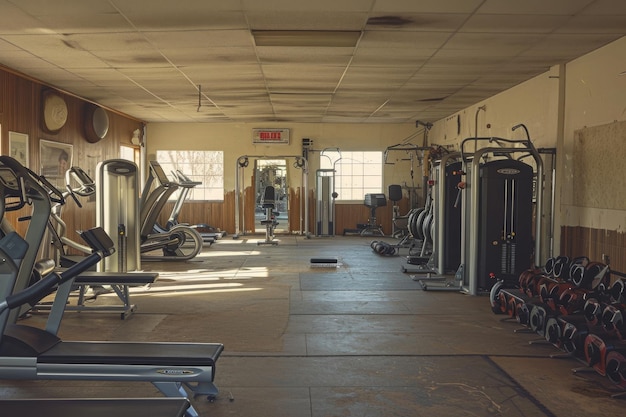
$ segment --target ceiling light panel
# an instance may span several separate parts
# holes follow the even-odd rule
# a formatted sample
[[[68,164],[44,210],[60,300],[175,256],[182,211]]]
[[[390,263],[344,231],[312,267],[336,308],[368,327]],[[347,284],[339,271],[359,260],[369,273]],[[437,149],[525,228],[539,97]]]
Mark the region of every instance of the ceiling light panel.
[[[252,33],[256,46],[281,46],[304,47],[355,47],[361,34],[361,31],[289,31],[253,30]]]

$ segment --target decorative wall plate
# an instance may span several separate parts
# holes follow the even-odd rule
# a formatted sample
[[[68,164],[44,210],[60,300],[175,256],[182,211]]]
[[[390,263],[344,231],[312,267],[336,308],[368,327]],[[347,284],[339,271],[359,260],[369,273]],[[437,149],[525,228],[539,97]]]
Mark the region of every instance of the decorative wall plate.
[[[42,94],[43,108],[43,126],[45,130],[51,133],[57,133],[65,124],[67,122],[68,112],[67,104],[63,98],[51,90],[47,90]]]
[[[84,132],[86,140],[91,143],[96,143],[105,138],[109,128],[109,118],[106,110],[99,106],[88,102],[85,106],[84,117]]]

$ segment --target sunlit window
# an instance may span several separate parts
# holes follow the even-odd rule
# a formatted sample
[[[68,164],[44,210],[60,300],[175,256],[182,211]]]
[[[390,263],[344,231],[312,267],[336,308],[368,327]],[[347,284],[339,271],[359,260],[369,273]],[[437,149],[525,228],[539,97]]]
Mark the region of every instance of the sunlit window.
[[[335,169],[335,190],[338,194],[337,200],[363,201],[366,193],[381,193],[383,185],[383,153],[376,151],[325,151],[320,154],[320,169]]]
[[[196,151],[174,150],[156,150],[156,158],[165,172],[172,180],[176,180],[171,173],[179,171],[192,181],[201,183],[193,188],[189,195],[189,200],[202,201],[224,201],[224,174],[223,151]]]

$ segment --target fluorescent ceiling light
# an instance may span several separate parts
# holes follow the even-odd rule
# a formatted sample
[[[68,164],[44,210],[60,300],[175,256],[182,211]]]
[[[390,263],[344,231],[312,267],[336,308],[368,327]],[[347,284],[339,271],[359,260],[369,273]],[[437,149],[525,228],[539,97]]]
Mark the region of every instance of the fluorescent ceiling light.
[[[361,31],[319,31],[307,30],[299,31],[281,30],[277,31],[273,30],[253,30],[252,34],[254,38],[256,46],[273,46],[318,47],[355,47],[361,35]]]

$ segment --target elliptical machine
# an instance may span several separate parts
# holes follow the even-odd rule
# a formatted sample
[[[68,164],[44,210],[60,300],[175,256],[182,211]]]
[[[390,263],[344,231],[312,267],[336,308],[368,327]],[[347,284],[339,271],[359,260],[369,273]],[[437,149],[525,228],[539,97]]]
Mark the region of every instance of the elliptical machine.
[[[141,196],[140,224],[141,260],[150,261],[178,260],[182,261],[192,259],[202,251],[203,245],[203,238],[195,229],[187,225],[179,224],[174,226],[167,230],[157,228],[157,220],[170,195],[177,189],[177,185],[170,181],[158,161],[149,161],[149,174]],[[152,255],[147,252],[162,250],[162,255]],[[150,187],[157,181],[158,185],[152,191]]]
[[[164,229],[168,230],[177,225],[181,224],[178,219],[183,205],[193,188],[203,183],[198,181],[194,181],[182,172],[179,170],[171,172],[179,188],[180,193],[175,203],[169,218]],[[216,240],[224,237],[225,232],[204,223],[202,224],[198,224],[188,225],[198,231],[202,237],[204,242],[211,244]]]
[[[65,172],[66,191],[62,193],[63,199],[53,203],[51,207],[50,220],[48,224],[48,231],[51,235],[50,246],[45,246],[43,252],[44,258],[54,259],[56,265],[67,268],[75,264],[82,256],[77,257],[69,255],[66,250],[66,247],[75,249],[82,253],[86,256],[92,252],[92,248],[71,239],[67,236],[67,226],[61,215],[68,197],[71,197],[78,207],[82,209],[82,204],[78,197],[86,198],[95,194],[96,190],[94,182],[84,170],[77,166],[73,166]],[[73,184],[77,185],[75,188]]]

